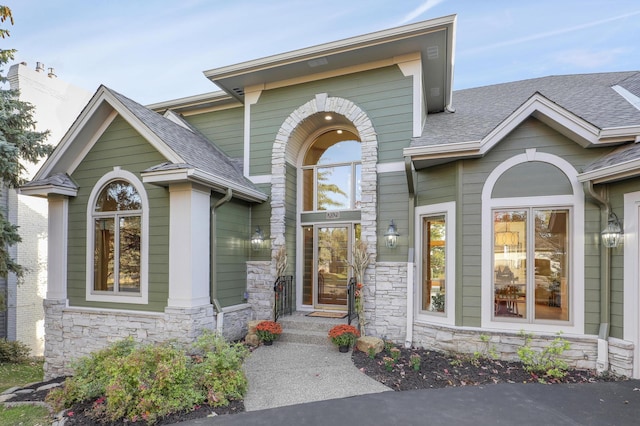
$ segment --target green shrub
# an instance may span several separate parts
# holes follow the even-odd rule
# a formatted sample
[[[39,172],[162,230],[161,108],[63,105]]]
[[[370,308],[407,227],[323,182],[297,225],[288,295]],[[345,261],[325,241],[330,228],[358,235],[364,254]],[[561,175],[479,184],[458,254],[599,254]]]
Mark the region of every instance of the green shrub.
[[[47,400],[58,410],[82,401],[94,401],[92,414],[95,418],[110,421],[118,420],[155,422],[159,416],[188,409],[205,402],[215,406],[227,405],[231,399],[244,397],[247,387],[247,382],[241,367],[248,352],[241,344],[230,345],[222,338],[206,332],[190,349],[172,342],[163,344],[138,346],[130,339],[119,342],[80,360],[74,366],[74,376],[66,380],[63,388],[50,392]]]
[[[522,331],[518,334],[525,339],[524,345],[516,351],[526,371],[544,375],[550,378],[561,378],[565,376],[568,369],[568,364],[564,360],[560,358],[563,352],[570,349],[570,344],[567,340],[560,337],[560,332],[550,345],[540,350],[535,350],[531,348],[531,344],[532,336]]]
[[[18,341],[9,341],[3,338],[4,339],[0,339],[0,363],[23,363],[29,361],[30,348],[22,342]]]

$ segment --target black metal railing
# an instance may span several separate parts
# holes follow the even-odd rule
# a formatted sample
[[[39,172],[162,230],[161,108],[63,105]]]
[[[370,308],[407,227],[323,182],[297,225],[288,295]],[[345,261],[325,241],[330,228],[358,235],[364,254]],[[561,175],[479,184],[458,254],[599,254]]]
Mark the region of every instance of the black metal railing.
[[[279,276],[274,283],[274,321],[277,321],[281,316],[290,315],[293,313],[293,299],[294,295],[293,290],[293,275],[288,275],[286,276]]]
[[[350,325],[353,319],[357,318],[358,314],[355,310],[356,290],[356,281],[355,277],[351,277],[349,281],[347,287],[347,314],[348,324]]]

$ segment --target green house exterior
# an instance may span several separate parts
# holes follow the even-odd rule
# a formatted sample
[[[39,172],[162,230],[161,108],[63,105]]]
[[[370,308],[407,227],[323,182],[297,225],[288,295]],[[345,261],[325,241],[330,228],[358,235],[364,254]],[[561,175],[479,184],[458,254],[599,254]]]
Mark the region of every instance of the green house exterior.
[[[571,365],[640,377],[640,337],[637,228],[640,221],[640,148],[640,72],[627,72],[548,77],[452,92],[456,16],[449,16],[204,72],[221,91],[144,106],[102,86],[33,181],[21,188],[24,193],[48,198],[50,215],[50,260],[47,302],[47,376],[67,373],[69,361],[126,335],[147,341],[195,338],[204,329],[216,329],[232,340],[244,337],[248,320],[273,318],[277,258],[283,250],[289,260],[282,274],[293,277],[294,311],[347,311],[346,284],[354,275],[350,264],[354,245],[364,241],[372,258],[362,278],[367,333],[409,345],[467,353],[480,349],[487,335],[502,359],[514,359],[523,329],[542,345],[561,331],[573,346],[566,356]],[[601,232],[610,223],[620,225],[621,244],[605,248]],[[124,188],[103,208],[109,189]]]

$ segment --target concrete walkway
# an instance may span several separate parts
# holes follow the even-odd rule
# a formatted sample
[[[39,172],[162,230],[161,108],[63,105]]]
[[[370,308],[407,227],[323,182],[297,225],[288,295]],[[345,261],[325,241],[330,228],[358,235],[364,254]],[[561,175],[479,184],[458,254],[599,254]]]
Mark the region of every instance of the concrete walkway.
[[[388,391],[390,389],[359,371],[353,364],[350,353],[339,353],[337,348],[327,345],[323,346],[281,342],[277,341],[271,346],[259,346],[246,360],[244,366],[249,383],[249,389],[244,400],[246,411],[253,411],[304,403]]]

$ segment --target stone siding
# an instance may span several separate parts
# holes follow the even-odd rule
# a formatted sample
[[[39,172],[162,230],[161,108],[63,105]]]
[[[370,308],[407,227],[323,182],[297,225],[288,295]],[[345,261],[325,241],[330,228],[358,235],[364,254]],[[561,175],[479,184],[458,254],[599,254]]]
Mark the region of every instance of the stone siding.
[[[228,341],[237,341],[243,339],[246,335],[248,331],[248,324],[253,318],[253,312],[250,304],[242,304],[223,308],[224,315],[223,320],[223,334]]]
[[[192,342],[206,329],[215,331],[216,321],[212,305],[193,308],[166,308],[165,313],[150,313],[138,311],[127,311],[105,310],[67,307],[67,300],[45,300],[46,330],[45,353],[45,379],[71,374],[70,365],[73,360],[101,349],[116,341],[131,337],[136,341],[147,343],[158,343],[173,339],[183,342]],[[230,315],[230,326],[234,327],[233,315]]]
[[[519,336],[517,332],[484,330],[475,328],[451,327],[439,325],[416,323],[414,329],[413,344],[418,347],[428,348],[445,352],[469,354],[478,353],[487,354],[491,351],[496,353],[501,360],[518,361],[517,349],[524,345],[524,338]],[[564,352],[562,357],[572,368],[596,370],[598,338],[593,336],[561,335],[571,344],[570,349]],[[633,347],[631,343],[617,339],[609,338],[609,350],[610,370],[617,375],[630,376],[632,371]],[[550,345],[557,335],[553,334],[532,334],[531,348],[540,350]]]
[[[247,280],[248,302],[254,314],[254,319],[273,319],[273,302],[274,296],[273,285],[275,281],[275,266],[272,272],[272,262],[268,261],[247,261]]]
[[[369,276],[365,280],[365,305],[367,321],[369,326],[366,330],[368,334],[377,336],[397,342],[404,342],[406,334],[407,300],[407,264],[403,262],[376,262],[375,267],[375,275]],[[375,282],[375,287],[368,283]]]

